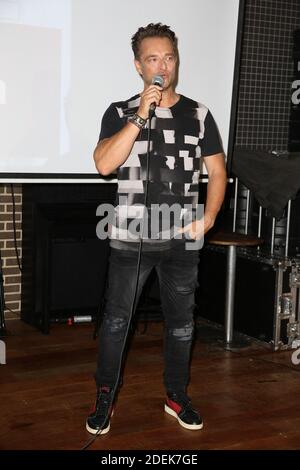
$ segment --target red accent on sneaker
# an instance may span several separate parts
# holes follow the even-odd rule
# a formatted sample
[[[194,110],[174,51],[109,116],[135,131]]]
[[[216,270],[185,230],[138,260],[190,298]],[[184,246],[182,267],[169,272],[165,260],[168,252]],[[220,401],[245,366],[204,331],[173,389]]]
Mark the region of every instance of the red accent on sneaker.
[[[111,387],[105,386],[101,386],[100,389],[102,391],[109,393],[111,389],[109,388]]]
[[[176,412],[177,415],[181,412],[182,408],[179,404],[173,401],[168,398],[167,401],[167,405]]]
[[[93,406],[92,406],[90,410],[90,414],[94,413],[96,412],[96,408],[97,400]],[[113,414],[114,410],[113,405],[111,405],[109,409],[109,417]]]

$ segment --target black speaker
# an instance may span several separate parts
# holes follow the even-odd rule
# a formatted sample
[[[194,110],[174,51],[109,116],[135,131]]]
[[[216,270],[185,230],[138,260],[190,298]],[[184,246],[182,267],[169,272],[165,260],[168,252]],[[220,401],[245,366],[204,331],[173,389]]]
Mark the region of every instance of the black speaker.
[[[103,296],[106,280],[109,251],[109,239],[101,240],[96,237],[96,226],[100,219],[96,214],[96,209],[101,202],[114,203],[116,186],[112,184],[70,185],[48,185],[26,185],[23,189],[23,242],[22,303],[21,319],[26,322],[36,326],[45,333],[49,332],[51,323],[65,321],[70,317],[88,316],[92,318],[96,316]]]
[[[99,304],[105,280],[106,270],[108,259],[108,246],[101,240],[82,237],[78,239],[69,238],[63,239],[55,239],[51,240],[50,268],[49,285],[49,309],[51,318],[59,320],[60,317],[65,315],[76,316],[83,314],[91,316],[95,314],[95,309]]]

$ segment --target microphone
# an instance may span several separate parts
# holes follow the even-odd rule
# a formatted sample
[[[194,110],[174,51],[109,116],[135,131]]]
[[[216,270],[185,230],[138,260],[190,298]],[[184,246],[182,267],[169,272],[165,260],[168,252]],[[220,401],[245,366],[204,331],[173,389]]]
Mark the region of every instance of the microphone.
[[[164,81],[163,77],[159,75],[154,75],[152,79],[152,84],[155,85],[162,87],[163,87]],[[156,105],[156,103],[154,102],[150,104],[149,111],[149,118],[151,119],[153,116],[155,111]]]

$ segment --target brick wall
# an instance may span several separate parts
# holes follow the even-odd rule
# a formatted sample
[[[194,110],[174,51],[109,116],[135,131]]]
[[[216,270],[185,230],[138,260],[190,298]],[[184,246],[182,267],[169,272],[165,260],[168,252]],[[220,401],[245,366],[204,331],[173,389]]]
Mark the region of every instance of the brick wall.
[[[2,266],[4,281],[4,293],[6,310],[5,311],[5,318],[19,318],[21,306],[21,273],[19,269],[16,254],[14,241],[13,218],[13,204],[10,184],[6,185],[0,183],[0,244],[2,259]],[[13,185],[15,197],[15,212],[17,243],[20,261],[22,258],[21,247],[22,233],[21,229],[22,217],[22,185]]]

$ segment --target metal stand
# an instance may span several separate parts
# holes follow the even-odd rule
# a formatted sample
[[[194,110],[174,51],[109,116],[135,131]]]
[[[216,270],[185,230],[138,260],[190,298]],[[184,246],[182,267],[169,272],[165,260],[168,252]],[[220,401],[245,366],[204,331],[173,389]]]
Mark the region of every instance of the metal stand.
[[[234,307],[235,279],[236,271],[236,246],[229,246],[227,256],[227,270],[226,291],[225,314],[225,343],[232,343],[233,337],[233,329]]]
[[[285,258],[287,259],[273,262],[273,267],[276,272],[275,301],[274,308],[273,335],[272,346],[274,351],[287,349],[297,347],[300,341],[300,264],[298,260]],[[287,270],[290,291],[283,292],[284,282],[284,275]]]
[[[234,313],[235,280],[236,276],[236,245],[229,245],[227,249],[227,265],[226,288],[225,315],[225,320],[224,324],[225,330],[225,338],[224,343],[225,349],[237,349],[243,347],[249,346],[249,342],[245,341],[240,338],[234,337],[233,333]]]
[[[5,324],[4,310],[5,306],[4,297],[4,286],[3,288],[4,283],[2,270],[2,266],[1,249],[0,250],[0,337],[6,336],[8,335]]]

